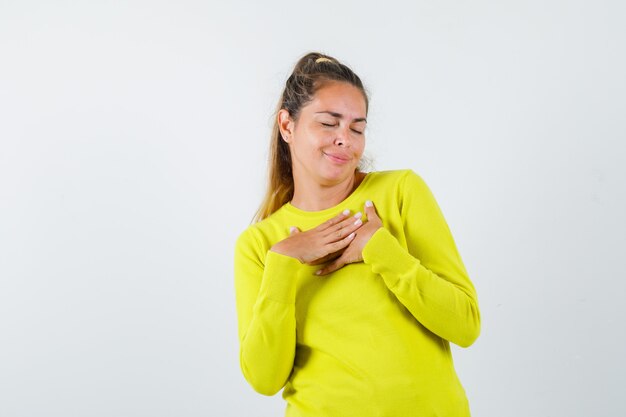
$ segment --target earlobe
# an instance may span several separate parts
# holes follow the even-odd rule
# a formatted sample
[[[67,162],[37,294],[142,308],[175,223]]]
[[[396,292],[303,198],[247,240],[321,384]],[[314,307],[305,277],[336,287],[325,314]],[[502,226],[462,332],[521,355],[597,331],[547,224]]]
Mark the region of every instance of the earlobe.
[[[281,132],[281,138],[287,143],[289,143],[290,133],[293,124],[290,118],[289,113],[286,109],[281,109],[278,114],[278,118],[277,122]]]

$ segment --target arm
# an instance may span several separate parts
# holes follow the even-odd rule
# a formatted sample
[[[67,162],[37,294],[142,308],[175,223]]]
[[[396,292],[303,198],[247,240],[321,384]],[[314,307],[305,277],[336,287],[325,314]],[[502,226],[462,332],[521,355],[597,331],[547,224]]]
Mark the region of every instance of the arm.
[[[412,171],[408,171],[401,188],[401,199],[400,208],[407,245],[407,249],[403,247],[387,228],[381,227],[372,236],[363,249],[363,257],[364,263],[371,265],[373,272],[380,274],[388,287],[419,322],[435,334],[462,347],[468,347],[475,341],[480,332],[480,316],[475,289],[468,276],[448,226],[432,193],[422,178]]]
[[[261,249],[250,230],[241,235],[237,241],[235,252],[235,286],[238,323],[238,332],[240,344],[240,364],[243,375],[256,392],[266,395],[274,395],[284,386],[292,370],[295,353],[296,333],[295,306],[296,273],[301,264],[297,259],[271,251],[266,252],[264,259],[260,258]]]
[[[310,274],[310,268],[303,267],[303,263],[314,264],[350,244],[355,235],[354,231],[360,227],[361,223],[356,224],[354,218],[346,211],[305,232],[301,232],[294,227],[289,237],[274,244],[270,250],[257,242],[266,241],[262,236],[254,236],[260,231],[252,226],[239,236],[235,250],[235,286],[237,302],[238,326],[240,345],[240,365],[245,378],[257,392],[267,395],[274,395],[284,386],[291,373],[295,356],[296,334],[295,301],[298,274]]]

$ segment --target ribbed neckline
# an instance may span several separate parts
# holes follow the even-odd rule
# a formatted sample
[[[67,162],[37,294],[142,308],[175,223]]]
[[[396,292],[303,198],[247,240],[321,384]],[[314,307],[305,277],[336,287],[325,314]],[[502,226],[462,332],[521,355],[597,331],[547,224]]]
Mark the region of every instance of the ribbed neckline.
[[[341,202],[334,206],[329,208],[317,211],[308,211],[300,209],[292,205],[290,201],[283,205],[283,209],[292,214],[303,217],[310,218],[327,217],[330,215],[336,215],[351,204],[354,200],[358,198],[365,186],[373,175],[375,172],[368,172],[356,189]]]

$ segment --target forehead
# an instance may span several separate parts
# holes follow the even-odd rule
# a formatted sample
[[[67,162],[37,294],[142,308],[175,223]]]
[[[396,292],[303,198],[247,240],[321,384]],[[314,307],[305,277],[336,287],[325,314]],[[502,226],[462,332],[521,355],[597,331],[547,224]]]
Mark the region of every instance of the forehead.
[[[317,90],[312,100],[306,107],[309,112],[313,113],[321,111],[328,111],[341,114],[351,119],[356,118],[366,118],[366,104],[364,96],[360,89],[348,83],[342,82],[329,82]]]

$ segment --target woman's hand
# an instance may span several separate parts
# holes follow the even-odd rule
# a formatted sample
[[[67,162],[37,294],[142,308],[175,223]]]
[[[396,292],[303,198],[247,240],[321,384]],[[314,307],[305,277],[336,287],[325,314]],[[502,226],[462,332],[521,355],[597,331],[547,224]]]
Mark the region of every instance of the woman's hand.
[[[367,216],[367,222],[356,232],[356,236],[349,244],[338,258],[328,265],[316,272],[316,275],[325,275],[335,271],[347,264],[359,262],[363,260],[362,255],[362,251],[366,244],[374,233],[383,225],[381,220],[378,216],[372,202],[368,200],[365,204],[365,212]]]
[[[362,226],[361,213],[358,213],[354,216],[349,216],[350,212],[347,210],[337,216],[326,221],[315,228],[304,232],[299,231],[296,227],[291,227],[290,236],[272,246],[270,250],[288,256],[298,259],[302,263],[313,265],[324,263],[339,256],[355,237],[355,231]]]

